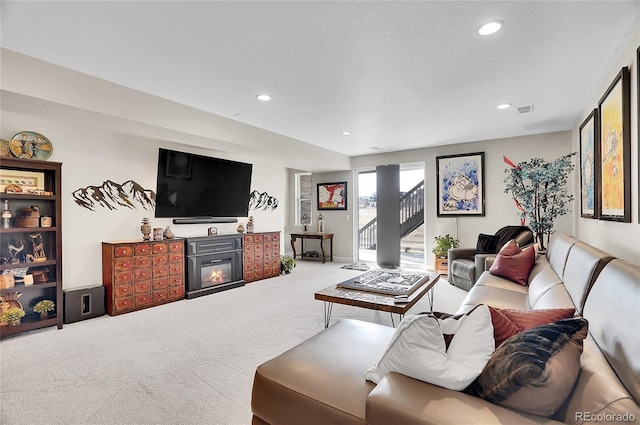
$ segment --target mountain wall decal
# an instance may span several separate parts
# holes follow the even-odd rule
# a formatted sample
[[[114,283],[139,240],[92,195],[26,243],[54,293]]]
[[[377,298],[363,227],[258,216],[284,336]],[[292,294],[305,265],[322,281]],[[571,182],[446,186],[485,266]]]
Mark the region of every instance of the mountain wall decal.
[[[155,208],[155,192],[149,189],[145,189],[139,184],[132,180],[129,180],[121,184],[116,183],[110,180],[107,180],[99,186],[89,186],[75,190],[72,195],[76,203],[82,207],[90,210],[95,211],[98,206],[112,210],[124,207],[131,209],[135,209],[139,206],[150,211]]]
[[[250,209],[259,209],[261,208],[265,211],[269,210],[274,211],[278,206],[278,199],[270,195],[266,192],[261,193],[256,190],[253,190],[250,195],[249,206]]]

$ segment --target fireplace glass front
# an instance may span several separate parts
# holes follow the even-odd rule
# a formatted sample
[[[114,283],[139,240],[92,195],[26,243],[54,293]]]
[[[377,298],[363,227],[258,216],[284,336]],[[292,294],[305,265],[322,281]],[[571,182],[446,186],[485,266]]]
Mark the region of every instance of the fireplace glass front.
[[[215,260],[208,263],[201,264],[201,288],[210,287],[227,283],[232,281],[232,265],[230,261]]]

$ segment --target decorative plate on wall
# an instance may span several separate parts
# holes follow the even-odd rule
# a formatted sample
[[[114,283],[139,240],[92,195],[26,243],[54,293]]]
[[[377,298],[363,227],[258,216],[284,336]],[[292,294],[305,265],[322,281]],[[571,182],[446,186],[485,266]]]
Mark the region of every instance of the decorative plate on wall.
[[[43,135],[39,133],[30,131],[22,131],[13,136],[10,143],[10,150],[13,155],[19,158],[46,160],[51,157],[53,151],[53,147],[50,141]]]

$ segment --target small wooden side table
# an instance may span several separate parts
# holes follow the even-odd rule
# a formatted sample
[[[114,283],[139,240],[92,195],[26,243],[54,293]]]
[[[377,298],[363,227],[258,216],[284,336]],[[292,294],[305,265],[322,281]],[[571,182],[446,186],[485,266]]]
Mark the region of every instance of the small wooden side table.
[[[435,272],[440,275],[447,275],[448,273],[448,259],[449,258],[436,256],[435,259]]]
[[[300,258],[303,259],[304,257],[304,239],[315,239],[320,240],[320,244],[322,253],[322,263],[325,264],[327,256],[325,251],[324,242],[325,240],[329,240],[330,244],[330,248],[329,261],[333,261],[333,233],[315,232],[302,232],[298,233],[291,233],[291,243],[293,254],[294,260],[296,257],[296,252],[295,243],[296,239],[301,239],[301,249]]]

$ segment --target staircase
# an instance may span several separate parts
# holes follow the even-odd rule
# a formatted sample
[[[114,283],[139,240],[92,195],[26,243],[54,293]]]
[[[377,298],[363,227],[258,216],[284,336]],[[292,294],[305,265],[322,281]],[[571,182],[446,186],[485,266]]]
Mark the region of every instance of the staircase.
[[[424,223],[424,180],[400,197],[400,229],[401,237],[405,237]],[[375,250],[377,241],[377,218],[374,218],[359,229],[359,249]]]

